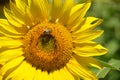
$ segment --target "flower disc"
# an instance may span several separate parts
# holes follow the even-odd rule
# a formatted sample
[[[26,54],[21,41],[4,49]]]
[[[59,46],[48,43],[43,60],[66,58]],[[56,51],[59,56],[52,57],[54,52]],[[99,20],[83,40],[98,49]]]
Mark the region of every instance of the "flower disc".
[[[25,59],[34,66],[43,70],[51,71],[62,68],[63,67],[64,67],[69,60],[71,56],[72,50],[72,38],[70,34],[66,28],[60,24],[59,23],[55,24],[48,22],[43,22],[41,23],[36,25],[30,30],[28,32],[25,36],[23,41],[24,43],[24,50],[25,54],[23,55],[27,58]]]

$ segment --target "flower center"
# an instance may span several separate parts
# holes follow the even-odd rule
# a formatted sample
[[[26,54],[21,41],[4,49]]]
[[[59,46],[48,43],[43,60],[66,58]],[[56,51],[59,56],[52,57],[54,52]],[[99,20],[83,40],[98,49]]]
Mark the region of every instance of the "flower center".
[[[47,53],[48,53],[54,50],[56,45],[55,44],[55,39],[50,33],[49,28],[48,30],[46,29],[43,34],[44,35],[41,35],[39,39],[38,44],[39,49],[41,49]]]
[[[28,62],[35,67],[44,71],[52,71],[57,70],[65,66],[68,61],[70,60],[72,52],[71,49],[72,51],[72,39],[71,35],[67,29],[65,27],[58,23],[44,22],[41,23],[36,25],[29,30],[28,33],[27,32],[23,40],[24,47],[23,45],[23,50],[25,54],[24,55],[27,62]]]

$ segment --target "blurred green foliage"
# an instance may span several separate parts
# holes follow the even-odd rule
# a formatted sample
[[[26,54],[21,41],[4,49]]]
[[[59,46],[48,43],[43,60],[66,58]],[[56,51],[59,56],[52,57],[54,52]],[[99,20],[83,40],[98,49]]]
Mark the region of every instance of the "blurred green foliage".
[[[92,5],[87,14],[87,16],[94,16],[100,18],[102,18],[104,20],[102,24],[100,25],[99,29],[103,29],[104,30],[104,34],[100,37],[97,39],[95,40],[100,43],[108,49],[108,54],[104,55],[100,57],[96,57],[99,59],[103,61],[108,62],[111,66],[111,64],[116,68],[120,68],[120,0],[93,0],[92,3]],[[105,67],[99,72],[102,72],[98,75],[102,78],[99,80],[120,80],[120,71]],[[2,9],[3,8],[3,4],[0,4],[0,17],[4,17]],[[75,0],[78,1],[82,1],[83,3],[83,0]],[[7,1],[9,0],[5,0]],[[0,0],[1,1],[3,0]]]
[[[87,17],[88,15],[90,16],[94,16],[100,18],[102,18],[104,20],[102,24],[101,24],[99,28],[103,29],[104,31],[103,35],[97,39],[95,40],[100,43],[108,49],[108,53],[107,54],[100,57],[97,57],[97,58],[102,60],[106,62],[110,62],[113,59],[117,60],[119,63],[119,64],[115,65],[116,66],[120,64],[120,6],[120,0],[93,0],[92,6],[91,7],[89,11],[88,12]],[[120,80],[120,71],[114,70],[109,70],[109,68],[106,69],[110,71],[109,72],[108,75],[107,73],[105,77],[100,79],[101,80]]]

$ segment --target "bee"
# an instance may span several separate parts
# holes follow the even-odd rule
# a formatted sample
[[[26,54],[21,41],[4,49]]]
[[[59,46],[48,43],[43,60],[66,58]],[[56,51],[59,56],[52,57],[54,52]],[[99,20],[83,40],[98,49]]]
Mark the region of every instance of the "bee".
[[[50,35],[52,31],[51,29],[45,29],[43,33],[43,35]]]
[[[51,39],[52,37],[51,32],[52,34],[52,30],[50,29],[45,29],[42,36],[42,43],[45,44],[43,43],[48,43]]]

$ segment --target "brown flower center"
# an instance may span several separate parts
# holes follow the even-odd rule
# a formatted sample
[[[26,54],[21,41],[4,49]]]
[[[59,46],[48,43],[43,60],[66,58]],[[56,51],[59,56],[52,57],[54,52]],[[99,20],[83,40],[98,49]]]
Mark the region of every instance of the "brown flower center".
[[[53,71],[61,68],[65,66],[68,61],[70,60],[72,52],[71,49],[72,51],[72,39],[71,35],[67,29],[65,27],[58,23],[45,22],[41,22],[43,23],[38,24],[29,30],[26,34],[23,41],[24,45],[24,50],[22,50],[26,53],[24,55],[25,57],[27,62],[28,62],[35,67],[40,69],[44,71]]]

